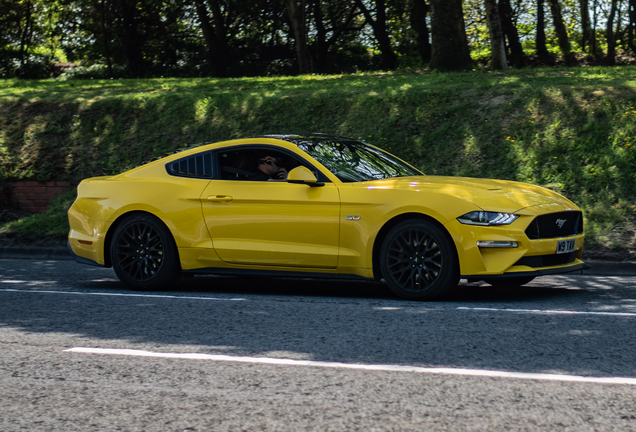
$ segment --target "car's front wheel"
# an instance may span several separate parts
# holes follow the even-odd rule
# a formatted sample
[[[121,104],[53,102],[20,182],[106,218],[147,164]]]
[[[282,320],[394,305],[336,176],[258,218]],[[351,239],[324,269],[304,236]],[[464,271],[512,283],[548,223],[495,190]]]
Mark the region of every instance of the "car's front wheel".
[[[459,279],[459,272],[456,252],[452,241],[442,228],[427,220],[419,219],[412,219],[400,223],[391,229],[384,240],[380,254],[380,265],[383,278],[393,292],[400,296],[408,299],[423,300],[430,300],[444,295],[457,286]]]
[[[111,244],[110,251],[113,267],[120,280],[133,288],[143,290],[157,290],[169,288],[177,282],[181,275],[181,270],[176,246],[170,232],[160,220],[149,214],[137,213],[126,218],[115,230]]]

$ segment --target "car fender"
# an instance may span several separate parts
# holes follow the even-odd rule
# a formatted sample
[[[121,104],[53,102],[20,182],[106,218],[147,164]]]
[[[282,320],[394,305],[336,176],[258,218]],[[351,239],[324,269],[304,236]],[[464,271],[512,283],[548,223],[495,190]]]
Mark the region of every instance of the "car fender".
[[[426,194],[417,194],[416,191],[388,189],[383,190],[376,188],[371,189],[354,185],[340,184],[342,198],[341,217],[341,233],[339,266],[346,267],[357,267],[369,269],[373,267],[373,258],[376,254],[378,245],[384,238],[379,234],[384,232],[384,228],[392,225],[392,221],[404,218],[405,215],[415,217],[426,217],[434,221],[443,227],[450,221],[463,214],[480,208],[466,200],[430,191]],[[437,203],[436,209],[429,205],[423,205],[422,202]]]

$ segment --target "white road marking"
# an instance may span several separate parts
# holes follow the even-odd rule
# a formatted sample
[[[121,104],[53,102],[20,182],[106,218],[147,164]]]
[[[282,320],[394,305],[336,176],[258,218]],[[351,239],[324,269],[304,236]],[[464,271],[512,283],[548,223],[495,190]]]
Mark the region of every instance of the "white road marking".
[[[470,307],[457,307],[458,310],[488,311],[505,312],[537,313],[538,314],[551,314],[574,315],[591,315],[614,316],[636,317],[636,313],[626,312],[614,312],[592,311],[581,311],[559,310],[524,309],[500,308]]]
[[[178,299],[199,300],[230,301],[244,301],[247,299],[241,298],[218,298],[214,297],[192,296],[159,295],[153,294],[143,294],[121,293],[88,292],[74,292],[42,290],[30,290],[8,289],[0,289],[0,292],[11,292],[34,293],[61,294],[79,295],[98,296],[134,297],[153,298]]]
[[[493,378],[500,378],[568,382],[607,384],[636,385],[636,378],[620,377],[591,377],[571,375],[536,373],[513,372],[456,368],[429,368],[413,366],[381,364],[356,364],[333,362],[271,358],[190,353],[166,353],[129,349],[109,349],[76,347],[63,351],[76,353],[114,355],[195,360],[207,360],[211,361],[288,366],[301,366],[376,371],[422,373],[431,374],[469,376]]]
[[[616,312],[594,311],[551,310],[549,309],[527,309],[505,308],[469,307],[462,306],[453,308],[444,308],[408,306],[406,307],[375,307],[372,309],[391,311],[420,309],[424,310],[439,311],[453,309],[467,311],[504,312],[544,314],[567,315],[581,315],[602,316],[625,317],[636,317],[636,312]],[[133,297],[175,299],[201,300],[224,301],[249,301],[245,298],[223,298],[199,296],[188,296],[148,294],[93,292],[74,292],[51,290],[43,290],[35,289],[31,290],[11,289],[8,288],[4,289],[0,289],[0,292],[10,292],[33,293],[62,294],[96,296]],[[6,281],[0,280],[1,283]],[[12,281],[9,283],[16,283]]]

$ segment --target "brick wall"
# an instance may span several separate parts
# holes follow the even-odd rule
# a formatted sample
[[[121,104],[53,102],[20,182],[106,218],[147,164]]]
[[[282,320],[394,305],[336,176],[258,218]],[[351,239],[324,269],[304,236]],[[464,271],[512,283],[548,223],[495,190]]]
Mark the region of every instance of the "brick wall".
[[[19,181],[10,184],[5,193],[0,196],[0,202],[7,202],[11,205],[21,208],[33,213],[40,213],[46,211],[51,200],[60,194],[72,188],[69,182],[63,181],[35,182],[37,181]]]

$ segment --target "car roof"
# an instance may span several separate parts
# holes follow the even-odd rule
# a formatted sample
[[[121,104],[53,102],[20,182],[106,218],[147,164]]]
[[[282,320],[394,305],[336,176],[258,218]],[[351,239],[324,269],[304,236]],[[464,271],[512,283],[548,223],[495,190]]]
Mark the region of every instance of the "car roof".
[[[155,158],[150,161],[145,161],[135,167],[140,167],[149,163],[163,159],[172,156],[181,155],[185,152],[198,149],[205,146],[223,143],[226,144],[247,139],[251,140],[260,138],[280,140],[293,144],[297,146],[308,143],[315,144],[321,142],[331,141],[332,142],[363,143],[361,140],[335,135],[315,133],[309,134],[268,134],[251,136],[223,141],[208,142],[191,145],[186,148],[177,150],[171,153]]]
[[[361,139],[357,139],[335,135],[316,133],[312,133],[310,134],[269,134],[249,136],[242,138],[233,139],[221,141],[206,142],[189,146],[187,148],[178,150],[172,153],[173,154],[179,153],[208,145],[223,143],[230,143],[234,141],[238,141],[244,139],[257,139],[261,138],[274,139],[288,142],[297,145],[302,143],[327,141],[346,142],[351,142],[362,143]],[[164,156],[170,156],[170,154]]]
[[[283,140],[297,145],[301,143],[305,143],[308,141],[316,142],[325,141],[350,142],[361,142],[360,140],[341,136],[327,134],[314,133],[310,134],[269,134],[252,138],[267,138]]]

